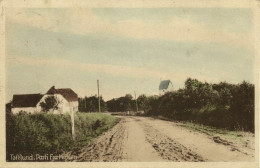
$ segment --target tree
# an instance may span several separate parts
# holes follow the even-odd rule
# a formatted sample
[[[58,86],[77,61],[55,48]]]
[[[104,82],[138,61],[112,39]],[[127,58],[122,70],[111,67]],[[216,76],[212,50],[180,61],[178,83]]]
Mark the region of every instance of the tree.
[[[97,112],[99,111],[98,106],[98,98],[95,94],[95,96],[85,97],[83,98],[79,98],[79,111],[82,112]],[[105,101],[104,101],[102,96],[100,96],[100,99],[101,111],[105,111],[107,110],[107,106]]]
[[[52,110],[53,111],[58,109],[60,107],[58,107],[61,102],[56,96],[49,96],[47,97],[46,97],[44,101],[40,103],[40,105],[42,109],[44,112],[48,112]]]
[[[6,104],[5,108],[6,106],[6,115],[8,116],[12,114],[11,112],[12,110],[12,100],[11,100],[7,103]]]
[[[107,102],[107,107],[108,111],[112,112],[116,112],[131,111],[136,110],[136,107],[135,100],[133,100],[133,98],[131,94],[126,94],[125,96],[117,98],[118,99],[112,99],[108,101]]]
[[[254,132],[254,110],[255,94],[254,96],[255,90],[254,85],[244,81],[242,83],[236,86],[233,92],[233,97],[231,102],[230,109],[237,123],[236,125],[241,129],[246,130],[253,130]]]

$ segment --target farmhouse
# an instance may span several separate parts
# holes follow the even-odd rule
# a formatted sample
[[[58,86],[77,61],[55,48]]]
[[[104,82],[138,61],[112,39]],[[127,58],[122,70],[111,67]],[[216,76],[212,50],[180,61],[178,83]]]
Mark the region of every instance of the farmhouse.
[[[40,106],[41,102],[45,102],[45,99],[50,96],[54,96],[60,102],[58,105],[58,109],[50,111],[53,113],[58,114],[62,114],[70,112],[74,112],[78,111],[78,96],[72,89],[68,88],[57,89],[53,86],[45,93],[47,94],[29,94],[17,95],[13,95],[12,108],[12,114],[16,114],[22,111],[29,113],[35,113],[40,112],[42,111],[42,107]]]

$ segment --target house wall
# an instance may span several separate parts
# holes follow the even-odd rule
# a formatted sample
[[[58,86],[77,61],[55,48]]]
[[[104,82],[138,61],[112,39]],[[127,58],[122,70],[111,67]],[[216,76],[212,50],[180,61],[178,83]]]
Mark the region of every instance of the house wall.
[[[58,94],[54,94],[59,101],[62,102],[58,105],[58,109],[50,112],[57,114],[62,114],[69,113],[73,111],[73,112],[77,112],[78,110],[78,101],[68,102],[62,95]],[[52,95],[47,95],[47,94],[43,96],[41,100],[37,103],[36,107],[26,107],[16,108],[12,108],[12,112],[13,114],[17,114],[21,111],[25,111],[25,112],[33,114],[42,111],[42,109],[40,105],[41,102],[45,102],[43,101],[49,96],[54,96]]]
[[[53,112],[51,113],[58,114],[62,114],[69,113],[70,111],[70,105],[69,103],[62,95],[58,94],[54,94],[55,97],[61,102],[58,106],[58,109],[50,112]],[[46,95],[48,94],[44,95],[40,101],[39,101],[37,105],[37,109],[38,111],[42,111],[42,109],[40,105],[41,102],[45,102],[43,101],[49,96],[54,96],[52,95]]]
[[[12,108],[12,112],[13,114],[17,114],[22,111],[26,111],[25,112],[33,114],[38,112],[37,108],[35,107],[22,107],[18,108]]]

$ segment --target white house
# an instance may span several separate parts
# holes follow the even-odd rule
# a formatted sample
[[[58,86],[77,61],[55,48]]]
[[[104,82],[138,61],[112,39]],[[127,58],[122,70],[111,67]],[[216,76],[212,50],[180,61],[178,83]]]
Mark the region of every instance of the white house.
[[[74,112],[78,111],[78,96],[72,89],[68,88],[57,89],[56,90],[54,86],[48,90],[46,94],[31,94],[15,95],[13,96],[12,109],[12,114],[16,114],[22,111],[29,113],[35,113],[43,111],[40,105],[41,102],[44,102],[47,97],[52,96],[56,97],[59,101],[58,109],[50,112],[57,114],[62,114],[67,113]]]
[[[42,99],[43,95],[39,94],[24,94],[22,95],[13,95],[12,106],[12,113],[15,114],[19,113],[20,111],[24,111],[30,113],[35,113],[41,110],[37,108],[40,106],[37,106],[38,102]]]

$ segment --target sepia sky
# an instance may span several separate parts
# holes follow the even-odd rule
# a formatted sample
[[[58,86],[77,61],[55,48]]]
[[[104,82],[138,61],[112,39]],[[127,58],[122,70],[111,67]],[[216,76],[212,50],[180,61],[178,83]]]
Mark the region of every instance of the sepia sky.
[[[238,83],[244,80],[253,83],[254,48],[252,12],[250,9],[228,8],[224,9],[214,8],[155,8],[139,9],[135,8],[119,9],[114,8],[74,9],[67,8],[59,9],[21,9],[8,9],[6,17],[6,101],[10,100],[13,94],[44,93],[54,84],[57,88],[71,88],[80,96],[88,96],[97,94],[96,80],[100,79],[100,90],[105,100],[124,95],[128,93],[133,95],[135,90],[137,95],[144,94],[150,95],[157,94],[160,80],[171,79],[175,89],[183,87],[185,80],[189,77],[196,78],[202,81],[213,82],[226,81],[232,83]]]

